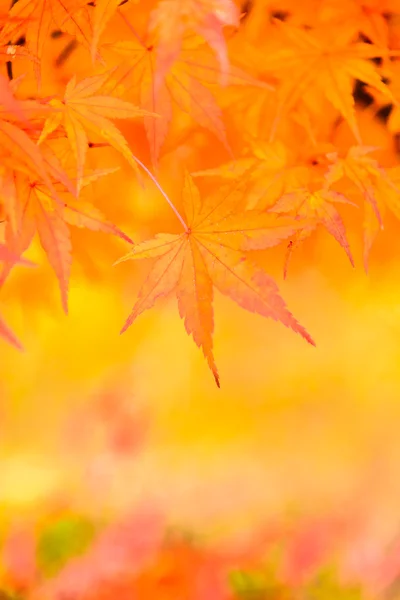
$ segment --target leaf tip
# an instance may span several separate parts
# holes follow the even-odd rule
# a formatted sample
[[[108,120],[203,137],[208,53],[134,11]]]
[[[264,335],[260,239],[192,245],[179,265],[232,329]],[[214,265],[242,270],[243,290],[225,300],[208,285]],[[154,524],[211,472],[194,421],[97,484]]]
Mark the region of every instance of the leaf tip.
[[[62,294],[62,305],[63,311],[66,316],[68,316],[69,311],[68,302],[67,292],[63,293]]]
[[[217,370],[213,371],[213,374],[215,382],[219,390],[221,388],[219,375],[217,371],[215,371]]]
[[[133,312],[128,318],[120,331],[120,335],[121,335],[127,331],[127,330],[132,324],[135,318],[135,316]]]
[[[355,269],[355,264],[354,259],[350,250],[350,248],[346,248],[348,249],[345,249],[350,263],[353,269],[354,267]]]
[[[308,332],[304,327],[300,326],[297,330],[296,328],[297,333],[301,333],[300,334],[311,346],[316,347],[316,343],[309,333]]]
[[[125,262],[130,259],[130,254],[126,254],[128,255],[125,255],[116,260],[112,265],[113,267],[118,265],[119,264],[123,262]],[[132,243],[133,245],[133,242]]]
[[[21,343],[16,337],[12,342],[12,344],[19,352],[23,353],[25,352],[25,348],[24,347]]]
[[[127,235],[124,232],[120,231],[119,236],[122,239],[128,243],[132,245],[134,245],[134,241]]]

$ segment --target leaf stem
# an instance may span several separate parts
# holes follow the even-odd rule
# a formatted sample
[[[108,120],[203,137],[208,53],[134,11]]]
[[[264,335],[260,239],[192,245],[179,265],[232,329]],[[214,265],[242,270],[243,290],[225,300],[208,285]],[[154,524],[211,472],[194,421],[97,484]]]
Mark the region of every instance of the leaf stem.
[[[183,218],[167,194],[161,186],[154,175],[151,172],[134,154],[133,156],[134,159],[138,164],[146,173],[153,182],[157,188],[163,196],[171,208],[182,225],[185,231],[186,231],[188,227]]]
[[[127,26],[130,30],[139,43],[141,44],[144,49],[146,49],[146,45],[144,40],[139,34],[121,10],[118,10],[118,13]]]

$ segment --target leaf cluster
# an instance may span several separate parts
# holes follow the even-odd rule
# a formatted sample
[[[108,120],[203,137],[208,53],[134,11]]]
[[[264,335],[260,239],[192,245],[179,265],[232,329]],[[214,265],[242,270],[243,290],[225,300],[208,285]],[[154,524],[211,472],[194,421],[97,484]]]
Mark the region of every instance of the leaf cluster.
[[[359,119],[362,101],[374,106],[376,115],[385,108],[385,125],[389,136],[397,134],[399,109],[400,3],[396,0],[320,0],[268,2],[260,0],[244,3],[233,0],[20,0],[0,5],[0,203],[1,211],[0,286],[4,285],[15,265],[28,264],[22,257],[37,236],[58,281],[64,310],[68,310],[68,293],[73,255],[71,226],[114,234],[132,247],[122,260],[152,259],[153,263],[123,330],[159,299],[173,293],[187,332],[201,349],[219,386],[219,376],[213,352],[214,288],[246,310],[281,322],[314,345],[312,337],[288,310],[273,278],[257,263],[257,252],[281,244],[286,248],[285,277],[292,254],[320,228],[336,240],[354,267],[344,214],[350,209],[363,224],[365,269],[373,242],[384,225],[387,210],[399,216],[399,178],[395,152],[389,161],[380,161],[378,149],[367,144]],[[152,181],[179,221],[181,233],[158,232],[154,238],[135,243],[86,198],[93,183],[116,170],[110,166],[93,168],[88,155],[113,150],[142,182],[141,170]],[[225,159],[214,165],[198,152],[195,169],[181,157],[180,124],[188,124],[188,131],[205,131],[209,145],[218,144]],[[77,48],[86,58],[84,73],[57,84],[46,78],[46,60],[55,38],[66,43],[55,65],[62,71]],[[165,192],[159,177],[165,157],[172,152],[182,173],[181,194],[172,198]],[[148,159],[141,160],[116,121],[135,119],[145,135]],[[0,335],[17,347],[21,345],[4,321],[0,321]],[[337,132],[345,126],[348,140],[341,143]],[[36,93],[27,95],[26,81]]]

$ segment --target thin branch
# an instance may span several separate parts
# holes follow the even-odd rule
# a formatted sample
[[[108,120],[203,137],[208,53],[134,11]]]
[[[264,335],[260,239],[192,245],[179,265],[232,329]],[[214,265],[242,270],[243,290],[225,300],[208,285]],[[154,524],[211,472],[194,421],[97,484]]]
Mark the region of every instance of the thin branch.
[[[153,182],[157,188],[163,196],[171,208],[182,225],[185,231],[188,229],[187,225],[179,212],[169,197],[163,189],[159,183],[156,178],[146,166],[134,155],[132,155],[134,159],[138,164],[146,173]]]
[[[109,147],[110,145],[109,143],[105,142],[101,142],[97,143],[89,141],[88,143],[88,147],[91,148],[98,148]]]

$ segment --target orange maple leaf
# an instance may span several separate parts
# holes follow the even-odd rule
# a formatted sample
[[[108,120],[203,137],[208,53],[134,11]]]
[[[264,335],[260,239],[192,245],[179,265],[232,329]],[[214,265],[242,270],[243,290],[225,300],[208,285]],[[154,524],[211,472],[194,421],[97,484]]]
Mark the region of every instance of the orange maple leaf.
[[[85,162],[88,146],[87,130],[107,140],[110,145],[120,152],[133,168],[137,171],[137,165],[126,139],[109,118],[120,119],[134,118],[139,116],[156,117],[157,115],[141,109],[126,101],[104,94],[98,93],[109,78],[109,73],[88,77],[77,84],[75,76],[71,79],[66,88],[63,101],[53,100],[49,103],[58,110],[46,120],[38,143],[43,142],[46,137],[62,125],[65,131],[76,161],[77,171],[77,193],[81,188]]]
[[[16,264],[19,264],[27,266],[34,266],[34,263],[28,260],[23,258],[16,254],[6,245],[0,243],[0,261],[12,261]]]
[[[19,219],[17,231],[13,231],[7,221],[5,233],[7,244],[19,252],[26,250],[30,245],[37,230],[41,244],[59,281],[63,308],[66,313],[68,312],[68,285],[72,261],[72,249],[69,230],[62,216],[62,208],[37,186],[25,178],[19,177],[17,183],[17,191]],[[1,279],[3,281],[13,266],[13,263],[5,263]]]
[[[342,27],[343,25],[347,28],[353,27],[354,33],[361,33],[365,36],[373,43],[387,49],[389,36],[389,26],[387,15],[398,12],[399,6],[397,0],[350,0],[346,2],[342,0],[326,0],[321,4],[319,15],[321,22],[329,22],[331,27]]]
[[[19,255],[29,247],[37,230],[40,242],[59,281],[62,303],[65,312],[68,313],[68,288],[72,258],[72,247],[68,225],[99,231],[116,235],[131,244],[132,240],[121,231],[113,224],[107,221],[99,210],[86,201],[79,201],[69,192],[68,187],[63,189],[62,185],[55,183],[60,189],[56,200],[46,187],[39,181],[15,174],[13,180],[8,181],[7,193],[8,201],[4,206],[6,215],[5,237],[9,248],[13,250]],[[16,262],[8,258],[3,266],[0,283],[3,283]],[[83,182],[84,187],[101,175],[106,174],[109,170],[98,173],[91,173]]]
[[[121,0],[96,0],[93,13],[93,29],[91,47],[92,60],[94,60],[96,56],[98,43],[99,43],[100,37],[106,27],[106,26],[117,10],[121,3]]]
[[[323,185],[324,163],[328,163],[326,156],[328,149],[332,151],[332,146],[326,144],[315,147],[304,146],[289,148],[280,140],[269,142],[260,139],[256,140],[249,138],[248,142],[251,150],[251,155],[246,154],[242,157],[214,168],[195,172],[192,176],[212,177],[216,176],[225,179],[235,179],[246,175],[248,186],[245,192],[247,203],[247,208],[267,209],[275,204],[283,194],[293,192],[304,187],[316,189]]]
[[[264,205],[273,204],[285,191],[291,177],[288,152],[284,145],[279,141],[271,143],[265,143],[262,139],[256,142],[250,141],[254,156],[245,156],[211,169],[194,172],[193,177],[220,177],[224,179],[235,179],[246,175],[250,183],[246,191],[247,208],[263,208],[260,204],[261,199],[265,199]]]
[[[332,235],[345,251],[349,259],[352,266],[354,267],[354,262],[347,238],[344,224],[341,217],[333,203],[339,203],[352,204],[345,196],[332,190],[324,189],[312,192],[308,189],[300,189],[295,192],[284,194],[269,211],[280,214],[294,214],[297,216],[304,217],[307,221],[306,227],[295,233],[294,238],[289,245],[285,263],[284,274],[286,278],[288,262],[294,249],[310,235],[319,224],[320,224]]]
[[[236,27],[239,25],[239,10],[232,0],[161,0],[158,6],[150,16],[149,29],[156,32],[158,37],[156,77],[156,90],[179,55],[184,35],[187,31],[194,31],[203,37],[213,49],[218,57],[223,75],[228,70],[229,62],[223,31],[223,26],[228,25]]]
[[[157,119],[143,118],[153,163],[157,163],[161,149],[167,136],[174,111],[174,107],[187,114],[199,125],[212,132],[232,155],[227,137],[220,107],[215,96],[215,92],[221,71],[218,67],[214,55],[204,43],[199,43],[198,38],[187,38],[176,61],[162,82],[157,85],[156,78],[156,61],[154,51],[154,40],[148,36],[142,38],[137,33],[133,39],[115,43],[105,46],[112,52],[123,56],[127,62],[121,66],[121,75],[113,85],[116,90],[121,83],[127,86],[131,94],[137,94],[137,102],[146,109],[161,116]],[[244,71],[230,64],[223,72],[230,90],[233,86],[263,88],[271,90],[271,86],[250,76]],[[130,23],[125,19],[129,28]]]
[[[183,199],[187,225],[181,218],[185,231],[181,235],[159,234],[154,238],[134,246],[131,252],[118,262],[131,259],[156,258],[155,263],[139,293],[136,303],[122,330],[123,333],[140,314],[153,306],[157,299],[176,291],[179,313],[184,322],[187,333],[192,335],[195,342],[202,350],[219,387],[219,377],[213,354],[213,290],[214,286],[222,293],[234,300],[238,305],[250,311],[281,322],[303,336],[308,342],[314,345],[312,338],[287,309],[274,280],[246,257],[245,251],[270,247],[291,235],[299,226],[295,221],[258,211],[243,211],[243,183],[229,187],[201,200],[199,191],[190,176],[186,173],[183,194]]]
[[[50,177],[51,170],[51,166],[46,158],[38,147],[24,130],[8,120],[0,118],[0,147],[3,161],[3,165],[12,166],[13,169],[26,173],[28,171],[39,180],[39,177],[52,193],[58,197]]]
[[[319,107],[318,98],[322,96],[328,100],[349,124],[358,143],[362,143],[355,113],[353,91],[354,83],[357,79],[380,91],[391,103],[395,100],[389,88],[383,83],[377,67],[369,59],[390,55],[386,49],[358,41],[353,27],[332,28],[329,24],[309,31],[277,20],[276,25],[280,36],[271,47],[266,46],[264,50],[259,52],[259,59],[264,72],[274,76],[280,81],[276,114],[271,132],[271,140],[275,136],[276,130],[283,116],[288,114],[301,103],[307,102],[308,114]]]
[[[327,154],[327,158],[332,162],[326,174],[326,186],[331,187],[339,183],[343,194],[356,200],[360,199],[364,205],[364,218],[363,222],[364,242],[364,265],[366,272],[368,269],[368,259],[371,247],[379,231],[383,229],[383,212],[386,205],[396,216],[400,214],[397,209],[400,192],[398,177],[398,169],[385,169],[380,166],[377,160],[368,155],[377,148],[366,146],[352,146],[345,156],[340,156],[337,152]]]
[[[23,121],[25,125],[29,127],[30,125],[23,110],[20,102],[16,99],[14,95],[13,90],[8,80],[2,75],[0,75],[0,107],[7,112],[15,116],[18,120]]]
[[[132,240],[114,224],[107,220],[99,209],[83,198],[77,199],[69,193],[64,201],[63,216],[64,220],[70,225],[80,228],[85,228],[94,231],[99,231],[117,236],[130,244],[134,244]],[[83,176],[82,183],[82,187],[85,188],[98,179],[116,171],[119,169],[111,168],[107,169],[95,170]]]
[[[74,194],[74,187],[56,157],[47,146],[41,150],[25,134],[7,122],[8,128],[13,128],[19,135],[13,134],[16,138],[10,137],[13,141],[18,141],[19,145],[26,144],[25,152],[28,159],[27,168],[13,160],[10,170],[3,169],[0,184],[0,195],[5,215],[5,239],[9,248],[19,256],[29,247],[37,229],[42,245],[49,257],[50,261],[60,280],[64,307],[66,311],[66,292],[71,262],[69,232],[60,214],[64,205],[55,186]],[[16,262],[9,260],[4,263],[0,279],[1,286]],[[0,132],[4,125],[0,120]],[[48,215],[46,208],[50,211]]]
[[[389,185],[390,182],[385,170],[379,165],[377,161],[367,154],[377,149],[373,147],[363,146],[354,146],[349,149],[346,156],[342,157],[336,152],[327,154],[327,158],[332,162],[326,174],[326,185],[330,187],[337,182],[343,179],[353,184],[361,195],[364,200],[370,204],[373,209],[380,226],[383,227],[382,218],[378,206],[376,198],[376,189],[379,181],[386,181]]]

